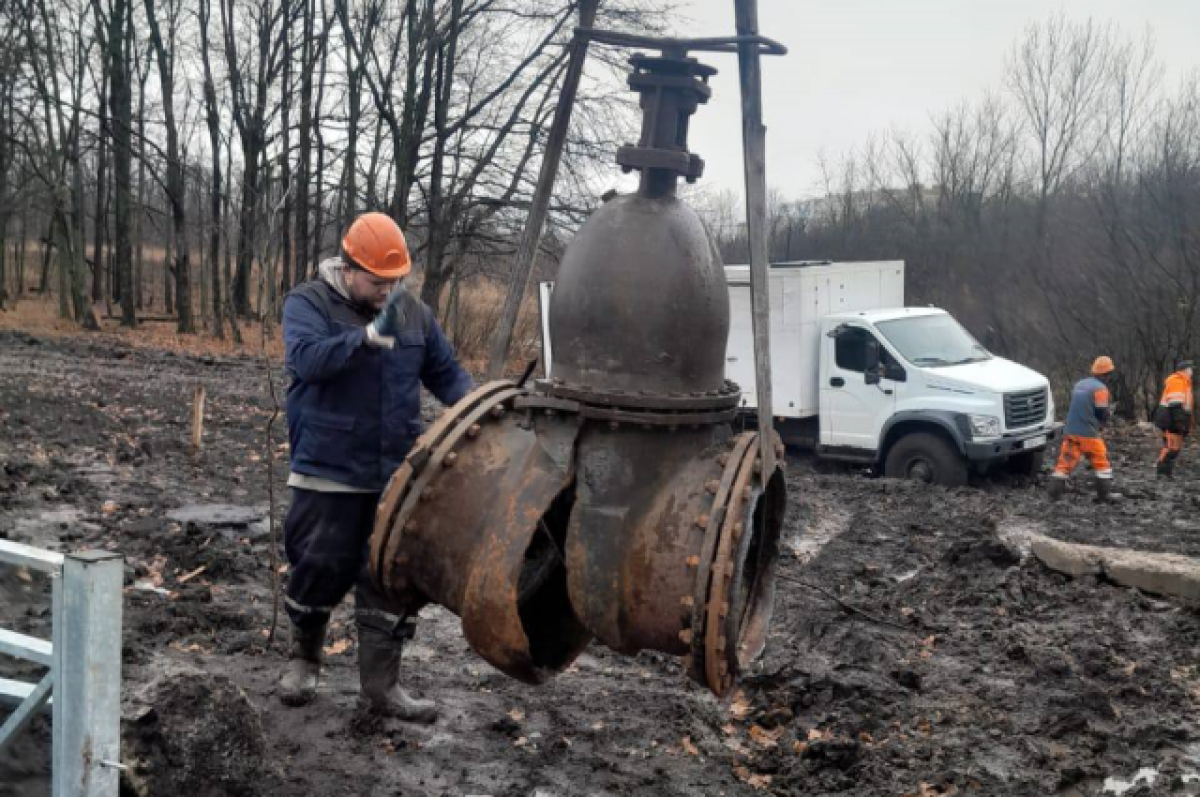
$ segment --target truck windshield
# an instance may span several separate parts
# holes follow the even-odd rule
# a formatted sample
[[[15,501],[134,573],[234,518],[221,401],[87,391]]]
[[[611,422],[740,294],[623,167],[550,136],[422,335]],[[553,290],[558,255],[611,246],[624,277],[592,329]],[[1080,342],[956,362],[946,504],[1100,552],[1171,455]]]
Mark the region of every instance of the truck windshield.
[[[930,367],[943,367],[985,361],[993,356],[967,332],[953,317],[947,314],[916,316],[876,323],[877,328],[905,359],[914,365]]]

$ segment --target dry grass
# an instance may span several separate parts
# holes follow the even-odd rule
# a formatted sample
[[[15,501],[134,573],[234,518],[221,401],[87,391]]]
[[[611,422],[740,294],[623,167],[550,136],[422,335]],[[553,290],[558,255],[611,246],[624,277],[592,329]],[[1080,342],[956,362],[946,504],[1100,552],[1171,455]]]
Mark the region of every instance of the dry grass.
[[[460,359],[467,368],[478,373],[486,368],[490,346],[494,335],[508,287],[481,280],[462,287],[457,314],[450,317],[446,324],[446,332],[454,343]],[[527,362],[541,354],[537,291],[531,291],[524,301],[514,333],[506,370],[511,373],[519,373]]]
[[[75,322],[59,318],[57,299],[39,298],[24,298],[13,308],[0,313],[0,329],[24,331],[39,336],[53,338],[78,338],[101,343],[121,344],[139,348],[172,351],[200,356],[259,355],[263,349],[261,324],[253,323],[240,325],[244,341],[244,345],[238,348],[229,338],[227,329],[226,340],[217,340],[205,331],[194,335],[178,335],[174,321],[145,321],[136,329],[121,328],[117,319],[102,319],[102,331],[94,332],[83,331]],[[266,340],[266,350],[273,360],[280,361],[283,355],[282,335],[276,326]]]
[[[193,335],[181,335],[176,332],[174,321],[144,320],[136,330],[121,328],[117,319],[103,318],[103,329],[98,332],[82,331],[76,323],[59,317],[57,297],[26,297],[13,308],[0,313],[0,329],[20,330],[39,336],[54,338],[79,338],[103,343],[112,342],[147,349],[166,350],[200,356],[260,355],[262,351],[262,328],[258,323],[242,323],[241,328],[245,344],[239,348],[228,338],[218,341],[205,330]],[[445,328],[464,366],[475,373],[481,373],[486,367],[490,346],[507,288],[490,282],[478,281],[462,288],[457,315],[450,318]],[[537,294],[532,292],[524,303],[519,317],[507,368],[508,373],[519,373],[528,361],[541,355]],[[267,341],[267,353],[277,362],[283,358],[282,334],[278,326],[273,326]]]

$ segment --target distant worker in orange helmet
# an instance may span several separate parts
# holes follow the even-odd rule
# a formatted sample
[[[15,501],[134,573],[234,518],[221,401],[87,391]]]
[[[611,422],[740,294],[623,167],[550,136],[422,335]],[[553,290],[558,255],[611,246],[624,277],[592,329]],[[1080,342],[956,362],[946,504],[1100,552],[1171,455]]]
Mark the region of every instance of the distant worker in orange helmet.
[[[283,318],[287,370],[291,380],[287,395],[292,502],[284,524],[285,546],[291,569],[284,603],[293,628],[291,656],[280,683],[279,698],[288,705],[305,705],[316,696],[327,627],[334,607],[354,588],[361,688],[360,702],[374,712],[407,721],[432,723],[438,714],[432,701],[413,698],[399,686],[400,650],[416,629],[408,607],[393,607],[379,594],[366,571],[367,547],[381,491],[421,433],[420,394],[422,385],[447,406],[456,403],[474,387],[471,377],[460,367],[430,308],[406,290],[402,281],[412,271],[409,251],[401,228],[384,213],[365,213],[353,222],[342,239],[341,256],[320,263],[317,278],[295,288],[285,300]]]
[[[1178,360],[1173,373],[1166,379],[1160,403],[1154,415],[1155,426],[1163,433],[1163,445],[1157,462],[1157,476],[1161,479],[1172,479],[1175,465],[1183,446],[1185,437],[1191,432],[1194,424],[1193,362],[1189,360]]]
[[[1078,382],[1072,391],[1059,458],[1048,487],[1050,498],[1057,501],[1064,494],[1067,481],[1082,457],[1087,459],[1095,474],[1097,501],[1106,502],[1110,499],[1113,474],[1101,432],[1109,419],[1111,408],[1110,384],[1116,369],[1111,357],[1101,356],[1094,360],[1090,376]]]

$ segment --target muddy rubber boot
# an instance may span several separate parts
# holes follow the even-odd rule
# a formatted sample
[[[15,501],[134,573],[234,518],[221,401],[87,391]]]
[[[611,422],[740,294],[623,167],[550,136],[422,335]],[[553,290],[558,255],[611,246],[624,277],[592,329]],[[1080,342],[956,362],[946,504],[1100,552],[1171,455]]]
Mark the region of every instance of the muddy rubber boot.
[[[1096,479],[1096,503],[1109,503],[1113,497],[1111,489],[1111,480],[1105,479]]]
[[[432,724],[438,717],[437,705],[432,701],[413,698],[399,686],[401,651],[401,641],[377,637],[370,633],[359,635],[359,663],[361,690],[359,706],[373,713],[407,722],[426,724]]]
[[[323,625],[318,629],[306,631],[293,627],[292,647],[287,665],[279,683],[279,698],[285,705],[296,707],[307,705],[315,698],[318,686],[322,655],[327,627]]]
[[[1053,501],[1057,501],[1065,494],[1066,480],[1053,477],[1048,480],[1047,491],[1049,498]]]
[[[1169,480],[1173,479],[1174,460],[1164,460],[1157,463],[1156,474],[1158,479],[1162,479]]]

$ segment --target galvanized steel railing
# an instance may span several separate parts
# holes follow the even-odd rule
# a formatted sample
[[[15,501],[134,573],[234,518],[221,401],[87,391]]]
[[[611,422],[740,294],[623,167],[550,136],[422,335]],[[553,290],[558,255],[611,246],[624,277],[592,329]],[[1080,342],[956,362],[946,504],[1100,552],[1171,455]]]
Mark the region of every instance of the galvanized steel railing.
[[[0,539],[0,563],[47,573],[52,581],[53,640],[49,641],[0,628],[0,654],[18,657],[50,668],[37,685],[0,678],[0,702],[16,706],[0,727],[0,751],[13,741],[39,712],[50,710],[52,717],[52,797],[114,797],[118,793],[120,742],[120,688],[123,558],[120,554],[104,551],[64,555]]]

